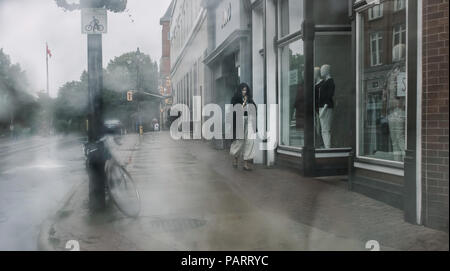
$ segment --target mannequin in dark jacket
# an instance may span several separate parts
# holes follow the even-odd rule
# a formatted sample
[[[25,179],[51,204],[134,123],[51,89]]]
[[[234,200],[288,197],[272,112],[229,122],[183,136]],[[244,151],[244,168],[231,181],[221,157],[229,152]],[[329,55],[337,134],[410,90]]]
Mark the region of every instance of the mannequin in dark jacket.
[[[249,125],[256,130],[256,125],[255,127],[256,120],[250,119],[257,116],[248,116],[248,112],[244,111],[244,118],[243,122],[244,126],[244,138],[237,138],[236,128],[240,128],[236,126],[237,120],[236,112],[233,112],[233,142],[230,149],[230,153],[233,157],[233,166],[236,167],[238,166],[238,162],[239,156],[243,155],[244,165],[244,170],[251,170],[249,163],[250,160],[253,160],[255,153],[254,144],[255,146],[254,139],[249,139]],[[239,86],[235,94],[231,100],[231,104],[234,106],[238,105],[242,105],[243,109],[248,111],[248,105],[253,104],[256,111],[256,105],[253,99],[252,94],[250,87],[247,84],[243,83],[239,85]]]
[[[316,87],[316,110],[318,110],[318,116],[320,123],[321,133],[324,144],[327,149],[331,148],[331,125],[333,118],[334,101],[333,100],[335,92],[335,84],[333,79],[331,76],[331,69],[330,65],[323,65],[320,70],[320,75],[322,80]]]

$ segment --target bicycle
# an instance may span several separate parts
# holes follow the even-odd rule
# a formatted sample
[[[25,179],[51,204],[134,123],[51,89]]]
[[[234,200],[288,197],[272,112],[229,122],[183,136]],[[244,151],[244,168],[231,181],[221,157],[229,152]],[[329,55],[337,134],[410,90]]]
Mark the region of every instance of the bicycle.
[[[129,217],[138,217],[141,209],[141,202],[139,192],[132,177],[129,173],[118,161],[114,156],[110,149],[110,137],[104,137],[95,143],[88,143],[84,146],[87,166],[92,159],[101,159],[105,160],[104,171],[106,177],[105,182],[106,190],[117,208],[124,214]],[[115,138],[114,141],[118,144]]]

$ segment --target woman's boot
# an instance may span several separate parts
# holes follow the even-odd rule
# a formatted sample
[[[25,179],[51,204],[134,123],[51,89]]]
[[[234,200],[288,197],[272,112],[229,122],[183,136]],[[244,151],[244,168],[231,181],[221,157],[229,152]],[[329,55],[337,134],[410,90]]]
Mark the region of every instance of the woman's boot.
[[[246,160],[244,160],[244,164],[243,169],[247,171],[251,171],[252,170],[250,166],[249,167],[249,162]]]

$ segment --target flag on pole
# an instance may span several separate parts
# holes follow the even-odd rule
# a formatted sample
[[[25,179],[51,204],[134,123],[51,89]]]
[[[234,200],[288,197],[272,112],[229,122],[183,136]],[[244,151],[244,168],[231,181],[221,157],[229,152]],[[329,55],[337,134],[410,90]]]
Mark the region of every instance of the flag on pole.
[[[46,73],[47,85],[47,95],[49,95],[49,68],[48,61],[49,63],[48,59],[50,57],[51,59],[52,55],[50,49],[49,50],[48,45],[46,41],[46,69],[47,75]]]
[[[46,44],[46,48],[47,54],[49,57],[52,57],[52,54],[49,48],[48,49],[48,44]]]

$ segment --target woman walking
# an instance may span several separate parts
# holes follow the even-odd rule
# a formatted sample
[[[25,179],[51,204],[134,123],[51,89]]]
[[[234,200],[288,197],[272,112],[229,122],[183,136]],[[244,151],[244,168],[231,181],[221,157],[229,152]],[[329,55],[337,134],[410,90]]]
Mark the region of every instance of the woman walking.
[[[233,167],[237,168],[238,164],[239,156],[243,156],[244,164],[243,169],[247,171],[251,170],[249,163],[255,157],[254,140],[249,135],[255,131],[256,116],[249,115],[248,112],[253,112],[248,108],[250,104],[254,105],[256,114],[256,105],[253,100],[251,90],[247,84],[243,83],[239,85],[239,86],[236,92],[231,101],[232,106],[238,105],[242,105],[244,112],[244,117],[243,121],[244,127],[244,138],[237,138],[236,133],[236,125],[237,121],[235,111],[233,118],[233,137],[234,141],[231,146],[230,153],[233,157]]]

